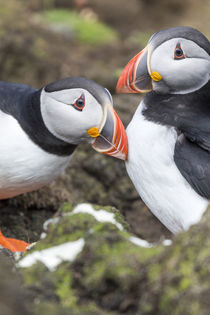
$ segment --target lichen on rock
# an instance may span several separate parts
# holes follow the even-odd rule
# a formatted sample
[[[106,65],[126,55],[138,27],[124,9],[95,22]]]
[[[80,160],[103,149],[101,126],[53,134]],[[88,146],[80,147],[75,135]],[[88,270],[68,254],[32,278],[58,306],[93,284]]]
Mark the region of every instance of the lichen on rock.
[[[169,247],[170,242],[165,242],[161,244],[141,243],[141,239],[136,240],[136,244],[132,241],[134,236],[129,233],[123,225],[123,220],[117,210],[110,207],[103,207],[86,204],[81,204],[75,207],[70,204],[65,204],[60,210],[57,217],[50,221],[45,226],[46,237],[40,240],[36,247],[31,250],[18,264],[23,267],[24,260],[35,252],[43,252],[69,242],[72,243],[82,239],[83,243],[75,257],[69,259],[67,252],[63,257],[61,252],[57,254],[60,260],[55,268],[51,268],[38,260],[34,260],[28,268],[19,268],[24,279],[24,287],[27,291],[29,296],[28,301],[36,315],[51,309],[53,305],[57,303],[54,314],[110,314],[141,314],[154,315],[159,314],[163,315],[174,314],[209,314],[209,299],[210,289],[209,285],[210,267],[209,261],[210,243],[208,235],[210,228],[210,207],[206,212],[200,223],[192,227],[187,231],[182,233],[173,239],[173,243]]]
[[[125,229],[126,225],[120,213],[114,207],[103,207],[87,204],[81,204],[75,207],[70,204],[65,204],[60,210],[55,218],[48,221],[44,224],[46,236],[23,258],[18,262],[18,266],[21,267],[27,289],[32,292],[43,292],[39,297],[44,305],[49,300],[48,293],[55,300],[59,301],[61,306],[65,309],[93,304],[101,310],[114,311],[119,308],[126,309],[133,303],[132,290],[138,282],[142,266],[154,255],[161,251],[161,246],[154,247],[149,251],[145,248],[136,245],[130,240],[131,234]],[[72,260],[72,249],[64,246],[82,241],[80,249]],[[56,257],[50,254],[53,250]],[[109,298],[111,293],[114,298]],[[57,258],[57,263],[53,263]]]

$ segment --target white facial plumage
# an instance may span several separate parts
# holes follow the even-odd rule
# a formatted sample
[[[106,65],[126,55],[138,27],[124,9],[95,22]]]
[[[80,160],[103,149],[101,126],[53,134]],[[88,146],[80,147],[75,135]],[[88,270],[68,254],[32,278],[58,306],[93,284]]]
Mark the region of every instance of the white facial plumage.
[[[210,57],[208,53],[202,48],[194,42],[190,40],[183,38],[174,38],[164,42],[160,45],[152,52],[150,64],[151,66],[151,71],[156,71],[162,76],[162,80],[157,82],[153,80],[153,88],[156,92],[165,93],[183,94],[192,92],[199,89],[203,86],[209,81],[210,77]],[[181,59],[174,59],[174,52],[178,43],[183,51],[185,58]]]
[[[103,111],[102,107],[97,100],[91,93],[84,89],[80,88],[73,88],[71,89],[66,89],[53,92],[47,92],[43,89],[41,93],[41,111],[44,122],[49,131],[58,138],[72,144],[78,144],[84,142],[92,142],[93,140],[87,133],[88,129],[94,127],[99,127],[102,120],[103,115]],[[85,99],[85,106],[81,111],[76,108],[72,105],[83,95]]]

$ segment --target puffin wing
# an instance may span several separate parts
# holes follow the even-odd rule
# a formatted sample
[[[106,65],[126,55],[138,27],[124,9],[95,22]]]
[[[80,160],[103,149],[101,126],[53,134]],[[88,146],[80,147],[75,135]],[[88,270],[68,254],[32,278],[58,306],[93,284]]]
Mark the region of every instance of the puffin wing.
[[[20,117],[21,108],[23,104],[23,103],[27,103],[27,101],[28,97],[37,90],[33,88],[24,84],[12,83],[0,81],[0,111],[1,111],[7,114],[11,115],[17,119]]]
[[[174,156],[174,160],[179,170],[183,176],[189,183],[194,189],[197,193],[206,198],[210,198],[210,147],[208,142],[202,141],[200,146],[197,142],[190,141],[184,134],[181,134],[178,139],[175,146]]]

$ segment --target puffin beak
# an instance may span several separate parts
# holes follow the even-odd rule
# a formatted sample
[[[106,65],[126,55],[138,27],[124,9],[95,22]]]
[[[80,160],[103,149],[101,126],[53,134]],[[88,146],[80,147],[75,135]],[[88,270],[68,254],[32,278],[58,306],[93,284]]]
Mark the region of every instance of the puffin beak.
[[[119,93],[144,93],[148,92],[152,90],[152,84],[150,64],[150,60],[152,49],[150,45],[148,45],[132,59],[130,61],[124,69],[119,79],[117,84],[116,91]]]
[[[89,129],[88,133],[91,137],[95,137],[92,147],[97,151],[101,153],[115,157],[123,160],[127,160],[128,146],[128,142],[126,132],[124,127],[119,117],[113,108],[112,104],[107,103],[104,108],[104,113],[102,122],[99,128],[94,127]]]

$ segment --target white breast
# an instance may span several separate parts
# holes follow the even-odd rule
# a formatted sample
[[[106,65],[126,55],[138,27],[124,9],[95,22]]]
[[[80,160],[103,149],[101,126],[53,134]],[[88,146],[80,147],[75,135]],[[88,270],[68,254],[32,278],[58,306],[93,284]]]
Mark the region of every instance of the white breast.
[[[177,233],[183,229],[187,229],[190,225],[199,221],[208,204],[207,199],[203,198],[195,192],[181,174],[176,166],[173,157],[177,134],[174,128],[160,125],[146,120],[142,114],[142,110],[144,106],[142,101],[127,129],[129,148],[129,154],[126,166],[129,175],[142,199],[149,208],[170,231]]]
[[[0,112],[0,199],[11,197],[25,192],[34,190],[50,182],[58,176],[64,169],[67,165],[71,157],[62,157],[47,153],[32,142],[22,129],[16,120],[11,116]]]

